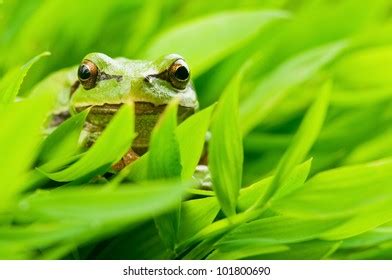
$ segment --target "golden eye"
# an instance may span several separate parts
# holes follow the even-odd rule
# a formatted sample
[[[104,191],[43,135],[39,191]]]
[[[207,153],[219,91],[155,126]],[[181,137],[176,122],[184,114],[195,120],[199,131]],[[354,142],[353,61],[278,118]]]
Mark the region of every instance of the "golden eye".
[[[84,60],[78,69],[78,78],[82,85],[86,90],[94,88],[96,84],[98,73],[98,67],[92,62],[88,60]]]
[[[174,87],[178,88],[179,89],[185,89],[189,81],[190,77],[190,71],[187,65],[184,60],[180,59],[178,59],[169,67],[168,72],[170,81]]]

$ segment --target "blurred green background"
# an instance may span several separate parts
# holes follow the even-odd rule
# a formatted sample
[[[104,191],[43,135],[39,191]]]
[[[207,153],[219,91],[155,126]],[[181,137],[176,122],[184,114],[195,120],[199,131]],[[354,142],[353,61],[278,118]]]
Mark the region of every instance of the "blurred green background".
[[[240,91],[240,118],[244,144],[243,186],[247,186],[256,181],[271,174],[291,141],[306,111],[318,95],[325,83],[330,82],[332,87],[329,111],[321,133],[309,155],[313,158],[311,174],[341,166],[364,163],[392,156],[392,4],[390,0],[361,1],[357,0],[284,0],[246,1],[229,0],[221,1],[137,0],[87,1],[55,0],[26,0],[22,1],[4,0],[0,2],[0,77],[13,68],[22,65],[33,57],[45,51],[51,51],[51,56],[43,58],[36,63],[25,78],[19,96],[27,96],[35,84],[54,71],[77,64],[88,52],[102,52],[114,57],[122,56],[132,59],[151,59],[170,53],[179,53],[186,59],[191,68],[193,80],[202,109],[217,101],[223,91],[240,69],[245,69]],[[337,258],[346,256],[337,254]]]
[[[316,158],[315,169],[323,169],[341,164],[345,161],[363,161],[392,152],[388,144],[380,145],[379,155],[366,155],[354,150],[381,133],[391,137],[388,128],[388,113],[384,113],[390,100],[392,48],[391,4],[388,0],[362,1],[335,1],[331,0],[297,1],[221,1],[214,3],[207,1],[58,1],[2,1],[0,14],[0,74],[16,65],[20,65],[41,52],[49,50],[53,56],[40,60],[23,83],[22,95],[26,93],[35,83],[53,71],[79,63],[86,53],[97,51],[116,57],[121,56],[138,59],[152,59],[167,53],[179,53],[187,59],[193,72],[193,78],[202,108],[215,102],[231,78],[246,60],[253,59],[253,68],[247,73],[243,83],[240,100],[244,100],[259,88],[260,82],[289,60],[300,56],[307,51],[342,40],[350,41],[348,47],[323,62],[304,77],[300,77],[303,65],[291,72],[292,77],[279,77],[287,86],[283,86],[286,93],[273,103],[261,125],[251,124],[253,131],[245,141],[247,156],[245,177],[248,181],[260,176],[260,165],[256,162],[261,159],[263,170],[267,173],[278,159],[305,109],[314,97],[320,84],[329,79],[333,79],[335,89],[333,95],[330,119],[315,150],[320,156]],[[185,28],[201,18],[228,11],[259,11],[265,9],[279,9],[288,12],[265,24],[252,13],[249,21],[226,19],[210,23],[211,33],[202,28]],[[258,168],[258,173],[253,175],[252,168]],[[193,38],[191,44],[185,42]],[[222,36],[218,33],[229,33]]]

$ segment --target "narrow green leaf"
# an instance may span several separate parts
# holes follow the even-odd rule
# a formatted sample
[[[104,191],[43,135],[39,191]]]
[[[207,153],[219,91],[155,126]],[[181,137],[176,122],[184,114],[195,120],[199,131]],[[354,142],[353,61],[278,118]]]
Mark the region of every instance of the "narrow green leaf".
[[[180,177],[182,168],[181,165],[180,152],[176,133],[177,119],[177,112],[178,102],[172,102],[167,107],[152,132],[149,146],[148,167],[148,177],[151,179],[158,179]]]
[[[214,190],[221,205],[222,210],[226,216],[230,216],[235,215],[238,196],[242,181],[243,156],[242,139],[240,129],[238,106],[238,98],[243,71],[240,71],[233,79],[222,95],[216,107],[211,126],[211,132],[212,136],[209,145],[209,164]]]
[[[27,178],[28,172],[37,155],[40,143],[43,139],[42,128],[45,120],[54,103],[52,96],[43,95],[39,97],[27,99],[21,102],[9,104],[0,109],[0,125],[1,129],[0,138],[0,152],[2,165],[0,169],[0,176],[2,183],[0,190],[0,208],[6,207],[9,198],[18,193]]]
[[[241,189],[238,204],[238,208],[242,211],[244,211],[250,207],[261,197],[265,194],[267,188],[271,183],[273,178],[272,176],[263,179],[253,184],[248,187]],[[276,194],[276,197],[285,195],[290,193],[303,185],[307,178],[309,174],[312,159],[305,162],[295,167],[285,183],[278,191]]]
[[[174,101],[169,104],[153,130],[151,137],[149,148],[148,163],[148,178],[153,179],[176,178],[180,178],[182,169],[180,154],[180,149],[178,143],[176,132],[177,120],[177,114],[178,102]],[[180,199],[179,197],[177,208],[172,212],[156,217],[155,222],[161,237],[165,244],[169,249],[173,250],[178,238],[180,215]]]
[[[202,154],[206,135],[210,122],[211,115],[215,106],[213,105],[209,107],[198,112],[187,119],[182,123],[178,126],[177,131],[178,141],[180,148],[181,155],[182,175],[182,179],[189,179],[193,174]]]
[[[215,250],[208,256],[208,260],[237,260],[258,255],[260,255],[272,253],[283,252],[289,249],[289,247],[284,245],[266,246],[258,246],[252,243],[253,244],[228,244],[224,247],[221,247]]]
[[[241,47],[261,31],[260,30],[268,24],[277,20],[286,19],[289,17],[288,12],[280,11],[257,10],[255,11],[240,11],[224,12],[188,22],[183,25],[175,27],[157,36],[145,50],[145,55],[151,58],[155,58],[167,53],[179,53],[184,56],[192,67],[193,76],[198,76],[209,68]],[[229,24],[235,22],[236,24]]]
[[[82,158],[72,165],[65,169],[57,172],[49,172],[45,174],[52,180],[64,182],[78,179],[104,167],[105,167],[105,172],[110,166],[112,164],[119,160],[127,151],[131,145],[134,134],[134,123],[133,106],[128,105],[124,105],[115,116],[95,143],[85,154]]]
[[[272,209],[290,216],[304,218],[321,218],[348,217],[359,213],[363,213],[378,205],[384,205],[386,208],[392,201],[392,190],[389,185],[392,179],[392,159],[385,159],[375,162],[366,164],[334,169],[317,174],[301,188],[294,192],[289,196],[282,197],[272,202]]]
[[[333,60],[347,47],[347,43],[343,41],[312,49],[296,56],[284,63],[262,80],[256,87],[252,94],[241,103],[240,112],[241,127],[244,134],[246,134],[258,124],[260,124],[274,109],[287,94],[289,90],[299,85],[313,77],[316,72]]]
[[[189,187],[194,183],[186,182],[182,183],[174,182],[148,182],[138,185],[122,185],[121,188],[99,188],[96,186],[90,186],[61,188],[51,191],[39,191],[27,197],[20,202],[18,215],[22,216],[26,215],[43,219],[52,219],[64,221],[80,221],[98,226],[105,222],[118,223],[132,223],[150,218],[154,214],[166,212],[176,206],[178,201]],[[96,230],[103,230],[101,227]]]
[[[180,150],[182,171],[180,176],[184,179],[188,179],[192,177],[201,155],[205,141],[205,135],[209,125],[212,112],[214,106],[211,106],[198,112],[188,118],[179,125],[176,129],[176,134],[178,139],[178,143]],[[150,153],[148,152],[131,164],[126,172],[130,174],[126,176],[133,181],[140,181],[147,178],[147,166],[149,161],[148,158]],[[189,137],[190,134],[194,137]]]
[[[372,246],[374,246],[383,242],[392,240],[392,225],[390,224],[388,225],[382,226],[367,232],[344,240],[341,246],[342,249],[347,249],[364,248]]]
[[[345,223],[340,226],[336,228],[332,229],[321,236],[322,239],[329,240],[338,240],[347,238],[352,237],[373,229],[387,222],[392,221],[391,201],[384,202],[380,202],[372,207],[367,208],[365,211],[359,213]]]
[[[27,73],[33,64],[37,62],[42,57],[50,55],[50,52],[45,52],[33,58],[21,67],[16,67],[10,70],[0,81],[0,104],[5,104],[13,102],[19,91],[21,85]]]
[[[216,217],[220,209],[219,203],[215,197],[207,197],[209,198],[195,199],[187,201],[182,203],[181,212],[180,224],[179,237],[179,241],[184,241],[191,237],[195,234],[200,230],[212,223]]]
[[[39,162],[46,162],[52,159],[67,157],[74,155],[78,150],[79,146],[78,142],[80,135],[82,129],[89,110],[86,110],[68,119],[64,122],[49,135],[42,144],[39,156]]]
[[[376,160],[382,158],[392,156],[392,145],[389,143],[392,143],[392,129],[388,129],[387,131],[383,131],[381,134],[370,140],[366,142],[362,143],[358,146],[346,157],[345,162],[347,164],[353,164],[364,163],[370,161]]]
[[[287,216],[277,216],[275,217],[265,218],[241,225],[232,231],[217,243],[218,248],[229,243],[249,243],[258,244],[258,246],[264,246],[300,242],[317,238],[322,234],[342,223],[342,220],[309,220],[286,217]]]
[[[356,88],[381,88],[386,86],[390,87],[390,76],[388,75],[392,70],[392,48],[391,44],[386,46],[378,46],[370,48],[361,49],[346,56],[334,67],[333,71],[337,79],[347,85],[351,85]],[[372,69],[372,74],[369,76],[369,69]]]
[[[328,82],[321,91],[320,95],[306,114],[297,132],[293,139],[291,144],[280,161],[275,175],[271,183],[263,196],[255,203],[254,207],[260,207],[267,203],[281,187],[285,184],[296,165],[303,161],[304,158],[310,150],[317,138],[324,122],[327,110],[330,92],[330,85]],[[285,190],[280,191],[285,193]]]
[[[334,242],[315,240],[303,242],[289,245],[287,250],[280,252],[270,253],[256,256],[254,255],[249,259],[279,260],[315,260],[326,259],[339,248],[341,242]]]
[[[22,251],[31,251],[48,247],[64,240],[77,237],[80,233],[89,229],[88,225],[81,226],[71,222],[59,223],[36,223],[29,225],[16,225],[0,227],[0,240],[7,242],[8,245],[12,245],[16,249]]]

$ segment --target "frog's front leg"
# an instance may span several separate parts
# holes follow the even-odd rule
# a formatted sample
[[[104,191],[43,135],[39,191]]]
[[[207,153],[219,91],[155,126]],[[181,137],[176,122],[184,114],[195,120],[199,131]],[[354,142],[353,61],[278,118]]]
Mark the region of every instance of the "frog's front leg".
[[[198,164],[196,168],[193,176],[199,183],[200,188],[206,190],[211,190],[212,188],[212,181],[210,172],[207,165],[202,164]]]
[[[208,144],[210,140],[211,136],[210,132],[207,132],[206,134],[204,146],[202,155],[196,168],[193,176],[199,183],[201,189],[210,190],[212,189],[212,181],[211,174],[208,167]]]

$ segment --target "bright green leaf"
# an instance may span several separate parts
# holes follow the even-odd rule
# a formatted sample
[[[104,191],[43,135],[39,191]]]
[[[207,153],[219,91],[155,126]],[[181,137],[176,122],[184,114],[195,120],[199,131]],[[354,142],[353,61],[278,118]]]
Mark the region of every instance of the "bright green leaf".
[[[33,64],[37,62],[42,57],[50,55],[50,52],[45,52],[35,57],[21,67],[16,67],[9,71],[0,81],[0,104],[5,104],[13,102],[19,91],[21,85],[27,73]]]
[[[195,76],[199,75],[215,64],[241,47],[256,35],[264,27],[269,23],[289,17],[287,12],[281,11],[255,10],[257,11],[236,11],[219,13],[178,26],[155,37],[145,51],[145,55],[151,58],[155,58],[168,53],[179,53],[184,56],[192,67],[192,71]]]
[[[392,159],[385,159],[378,161],[366,164],[339,168],[326,171],[316,175],[301,188],[294,192],[289,196],[282,197],[272,203],[272,209],[284,214],[297,217],[308,218],[321,218],[344,217],[355,215],[361,212],[365,212],[369,209],[381,203],[386,207],[392,202],[392,191],[390,187],[390,183],[392,179]]]
[[[213,184],[213,188],[221,205],[222,211],[228,216],[233,216],[236,212],[236,208],[239,191],[241,187],[242,181],[243,156],[242,139],[240,129],[238,106],[238,102],[240,86],[242,75],[242,71],[240,71],[225,90],[216,107],[211,126],[211,132],[212,136],[209,145],[209,166]]]
[[[86,110],[74,116],[73,116],[65,121],[48,136],[42,144],[39,159],[42,162],[46,162],[52,159],[72,156],[78,151],[79,145],[78,141],[80,136],[81,131],[88,113],[88,110]]]
[[[50,179],[63,182],[70,181],[80,178],[104,167],[106,170],[123,156],[130,147],[134,134],[134,123],[133,106],[124,105],[115,116],[95,143],[81,159],[66,169],[53,173],[51,172],[46,174]]]
[[[320,95],[308,111],[303,120],[289,147],[279,162],[276,173],[271,183],[268,187],[265,193],[254,205],[254,207],[261,207],[271,199],[277,191],[284,186],[295,166],[301,162],[310,150],[317,138],[324,122],[328,106],[330,90],[330,84],[326,84],[322,90]],[[288,191],[283,189],[279,192],[287,193]]]

